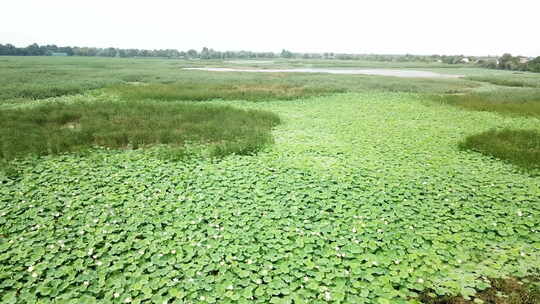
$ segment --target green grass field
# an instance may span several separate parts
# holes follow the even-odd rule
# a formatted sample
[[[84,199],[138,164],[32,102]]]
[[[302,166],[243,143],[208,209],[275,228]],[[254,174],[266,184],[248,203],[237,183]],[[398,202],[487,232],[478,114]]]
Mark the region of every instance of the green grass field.
[[[0,57],[0,132],[3,169],[0,173],[0,299],[5,303],[474,303],[496,299],[502,304],[534,303],[539,299],[538,280],[540,273],[540,172],[538,168],[539,88],[514,86],[473,78],[480,77],[540,83],[540,75],[485,70],[476,68],[432,66],[420,63],[407,66],[383,64],[383,68],[411,68],[466,75],[464,79],[419,79],[349,75],[264,73],[225,73],[181,70],[187,66],[247,66],[251,64],[156,59]],[[272,67],[337,66],[355,67],[352,61],[281,61],[265,64]]]

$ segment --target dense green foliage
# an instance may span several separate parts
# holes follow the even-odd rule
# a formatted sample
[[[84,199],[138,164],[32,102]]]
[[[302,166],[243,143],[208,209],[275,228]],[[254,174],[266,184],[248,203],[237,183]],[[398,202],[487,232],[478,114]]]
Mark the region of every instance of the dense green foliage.
[[[482,277],[525,276],[537,271],[540,264],[538,227],[540,219],[538,179],[518,172],[511,166],[475,153],[461,152],[455,147],[461,136],[473,134],[500,124],[502,117],[488,113],[462,111],[454,107],[423,106],[421,96],[399,93],[367,93],[314,98],[297,101],[277,101],[261,103],[222,101],[218,103],[253,109],[272,110],[286,120],[275,130],[276,145],[254,157],[230,156],[218,162],[197,158],[180,162],[173,162],[153,157],[151,151],[97,151],[85,157],[67,155],[15,162],[22,174],[18,180],[3,178],[0,193],[1,206],[0,287],[4,302],[65,300],[107,303],[115,301],[139,303],[145,301],[162,302],[277,303],[406,303],[422,291],[431,290],[439,295],[461,294],[468,297],[489,285]],[[516,127],[538,128],[533,120],[508,117],[505,123]]]
[[[508,115],[516,115],[540,117],[540,90],[536,89],[500,89],[495,91],[486,91],[463,94],[445,95],[435,97],[435,99],[445,103],[461,107],[469,110],[478,111],[486,111],[495,112]]]
[[[472,150],[496,157],[497,158],[505,160],[523,167],[527,169],[540,169],[540,132],[536,130],[517,130],[506,129],[502,130],[491,130],[478,134],[472,135],[466,138],[459,146],[463,149],[467,149]]]
[[[513,56],[508,53],[504,53],[500,58],[496,59],[486,60],[482,60],[480,63],[481,66],[488,68],[508,70],[528,71],[533,72],[540,72],[540,56],[534,58],[530,58],[522,56]]]
[[[212,154],[219,156],[231,153],[244,154],[252,154],[270,142],[272,138],[268,131],[279,122],[279,118],[271,113],[252,110],[248,111],[224,106],[183,103],[145,102],[111,102],[99,100],[98,101],[67,103],[59,102],[47,103],[28,108],[7,109],[0,111],[0,159],[8,159],[28,155],[44,155],[85,150],[95,146],[115,148],[130,148],[134,149],[159,144],[164,144],[182,147],[187,142],[212,144]]]

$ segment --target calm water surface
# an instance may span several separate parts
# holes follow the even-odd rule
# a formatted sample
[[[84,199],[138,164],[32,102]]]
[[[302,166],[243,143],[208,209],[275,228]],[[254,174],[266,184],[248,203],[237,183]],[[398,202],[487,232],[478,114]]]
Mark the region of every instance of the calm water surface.
[[[276,73],[318,73],[341,74],[354,74],[371,75],[390,76],[410,78],[456,78],[463,77],[463,75],[443,74],[427,71],[403,69],[340,69],[318,68],[281,69],[247,69],[225,68],[209,68],[183,68],[186,70],[197,70],[221,72],[253,72]]]

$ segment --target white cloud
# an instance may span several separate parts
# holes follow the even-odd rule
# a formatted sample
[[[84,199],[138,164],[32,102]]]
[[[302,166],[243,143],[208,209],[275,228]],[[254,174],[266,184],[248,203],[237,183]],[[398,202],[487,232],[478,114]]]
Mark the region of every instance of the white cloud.
[[[235,0],[223,1],[170,1],[164,0],[142,1],[67,1],[17,0],[4,3],[0,12],[0,43],[12,43],[22,47],[31,43],[85,46],[135,48],[174,48],[183,50],[207,46],[219,50],[233,50],[278,51],[284,48],[295,51],[322,52],[387,53],[492,55],[506,53],[540,56],[540,44],[537,39],[540,22],[535,15],[540,11],[540,2],[536,0],[488,1],[454,0],[450,1],[424,0],[394,1],[387,0],[351,1],[342,0],[326,1],[294,1],[290,0],[260,1]]]

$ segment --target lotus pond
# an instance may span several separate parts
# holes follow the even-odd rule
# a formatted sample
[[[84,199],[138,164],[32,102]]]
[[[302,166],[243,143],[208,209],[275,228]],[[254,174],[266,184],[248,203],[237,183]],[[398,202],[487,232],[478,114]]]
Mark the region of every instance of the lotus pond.
[[[3,303],[248,303],[417,303],[420,294],[474,296],[475,292],[489,287],[488,278],[532,276],[540,271],[540,179],[511,165],[485,155],[459,150],[458,143],[466,136],[495,128],[539,129],[539,119],[468,111],[453,106],[426,103],[423,94],[368,92],[257,103],[242,101],[211,101],[240,108],[272,111],[283,119],[273,132],[275,143],[254,156],[230,155],[219,160],[195,157],[178,162],[158,157],[158,148],[146,150],[118,150],[96,149],[88,153],[20,159],[16,165],[22,173],[19,179],[0,176],[0,295]]]

